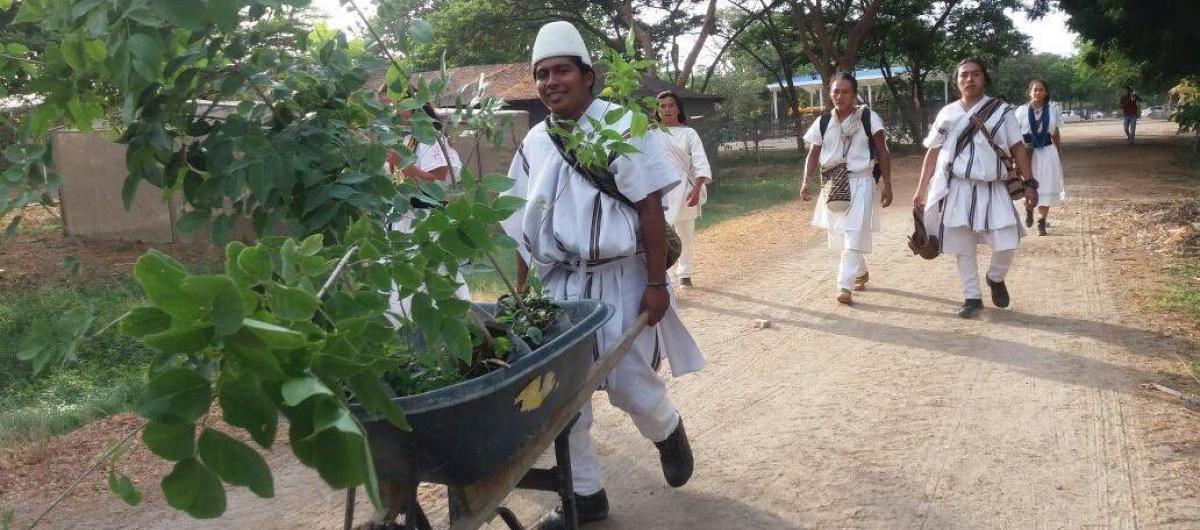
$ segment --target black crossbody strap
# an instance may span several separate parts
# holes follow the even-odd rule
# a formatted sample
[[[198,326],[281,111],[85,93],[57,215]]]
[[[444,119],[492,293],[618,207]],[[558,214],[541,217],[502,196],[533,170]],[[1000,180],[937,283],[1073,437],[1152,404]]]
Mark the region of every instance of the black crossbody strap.
[[[608,168],[590,168],[582,166],[574,155],[566,146],[563,138],[553,130],[554,125],[551,118],[547,117],[546,121],[547,131],[552,141],[555,145],[559,153],[568,164],[573,168],[588,182],[599,191],[636,210],[635,204],[619,191],[615,177]],[[610,155],[609,162],[616,160],[614,156]]]

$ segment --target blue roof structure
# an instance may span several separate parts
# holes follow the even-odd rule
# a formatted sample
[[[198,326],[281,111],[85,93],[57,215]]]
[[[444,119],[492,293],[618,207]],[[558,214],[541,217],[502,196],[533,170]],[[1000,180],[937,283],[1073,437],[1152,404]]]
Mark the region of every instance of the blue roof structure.
[[[854,76],[861,86],[882,84],[885,80],[882,69],[864,69],[855,71]],[[806,74],[792,77],[792,83],[796,88],[807,87],[822,86],[822,81],[819,74]],[[891,68],[893,76],[899,76],[908,74],[908,68],[901,66],[894,66]],[[777,90],[783,87],[777,82],[766,85],[769,90]]]

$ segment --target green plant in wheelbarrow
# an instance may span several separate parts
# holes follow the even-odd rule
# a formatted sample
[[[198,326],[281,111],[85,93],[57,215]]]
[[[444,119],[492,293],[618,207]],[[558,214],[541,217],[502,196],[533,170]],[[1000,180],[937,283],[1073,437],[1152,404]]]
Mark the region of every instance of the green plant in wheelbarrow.
[[[146,421],[140,438],[154,454],[176,463],[160,484],[167,503],[197,518],[219,517],[226,509],[225,485],[244,486],[263,498],[275,494],[271,469],[253,446],[271,448],[285,417],[291,451],[334,489],[363,485],[378,505],[377,470],[398,470],[378,463],[376,439],[407,433],[449,436],[463,444],[470,429],[513,429],[514,423],[487,410],[515,409],[530,423],[555,387],[567,384],[568,369],[548,373],[552,361],[519,351],[591,351],[582,341],[608,314],[596,305],[563,306],[577,324],[570,334],[551,335],[557,308],[535,289],[489,319],[455,296],[457,272],[465,261],[495,261],[495,251],[515,245],[496,226],[521,206],[521,200],[496,195],[511,186],[506,176],[453,175],[454,189],[395,181],[383,167],[388,149],[412,162],[404,137],[434,145],[439,135],[431,117],[415,111],[444,91],[446,79],[413,82],[403,52],[385,49],[374,31],[369,45],[320,28],[307,28],[298,13],[308,0],[213,0],[184,10],[182,3],[145,0],[24,0],[14,23],[39,25],[58,43],[48,46],[30,83],[44,99],[19,125],[19,146],[5,153],[12,169],[0,183],[0,196],[45,197],[59,184],[46,155],[50,126],[63,122],[87,130],[108,110],[125,147],[128,176],[123,189],[127,207],[143,181],[184,202],[181,231],[205,230],[222,244],[245,218],[259,237],[255,243],[228,242],[223,271],[197,275],[166,254],[152,250],[137,260],[132,273],[150,301],[93,333],[93,310],[84,306],[38,326],[21,344],[19,355],[40,371],[74,361],[77,342],[115,329],[160,351],[136,410]],[[501,140],[494,99],[458,94],[461,105],[445,122],[446,130]],[[565,134],[583,153],[623,150],[623,139],[591,136],[575,128]],[[638,68],[614,55],[611,98],[628,98]],[[419,212],[410,234],[382,228],[407,212],[418,195],[439,205]],[[450,402],[495,424],[452,425],[436,414]],[[366,83],[372,70],[386,66],[391,105],[383,105]],[[134,505],[141,497],[116,467],[110,475],[110,487]],[[406,314],[391,312],[391,295],[412,301]],[[428,26],[416,22],[411,38],[428,40]],[[486,462],[459,472],[458,479],[481,472]],[[238,102],[221,111],[204,100]],[[217,411],[233,432],[212,420]]]

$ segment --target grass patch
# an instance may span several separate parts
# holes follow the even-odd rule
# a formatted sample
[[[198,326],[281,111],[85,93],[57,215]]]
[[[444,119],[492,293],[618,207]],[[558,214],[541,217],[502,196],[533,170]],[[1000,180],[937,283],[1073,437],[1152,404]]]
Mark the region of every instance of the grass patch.
[[[1200,323],[1200,256],[1185,256],[1163,270],[1167,285],[1162,291],[1155,303],[1158,309],[1184,318],[1193,325]],[[1189,356],[1192,371],[1200,374],[1200,354],[1192,352]]]
[[[1159,307],[1165,310],[1177,313],[1190,319],[1200,321],[1200,278],[1200,258],[1188,257],[1167,268],[1168,285],[1158,303]]]
[[[0,447],[68,432],[96,418],[128,410],[143,388],[146,369],[154,355],[153,350],[111,330],[80,345],[77,362],[65,367],[50,367],[37,377],[33,377],[31,365],[16,358],[16,352],[20,342],[35,321],[52,319],[71,308],[91,300],[98,309],[94,330],[117,318],[132,306],[143,301],[140,290],[131,279],[100,282],[91,285],[58,287],[31,292],[10,292],[0,294]]]

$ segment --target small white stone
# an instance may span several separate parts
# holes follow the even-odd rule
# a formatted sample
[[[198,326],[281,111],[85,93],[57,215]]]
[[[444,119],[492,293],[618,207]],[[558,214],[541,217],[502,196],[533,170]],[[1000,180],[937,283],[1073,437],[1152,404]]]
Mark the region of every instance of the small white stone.
[[[757,329],[765,329],[771,327],[771,321],[764,319],[756,319],[754,322],[754,327]]]

